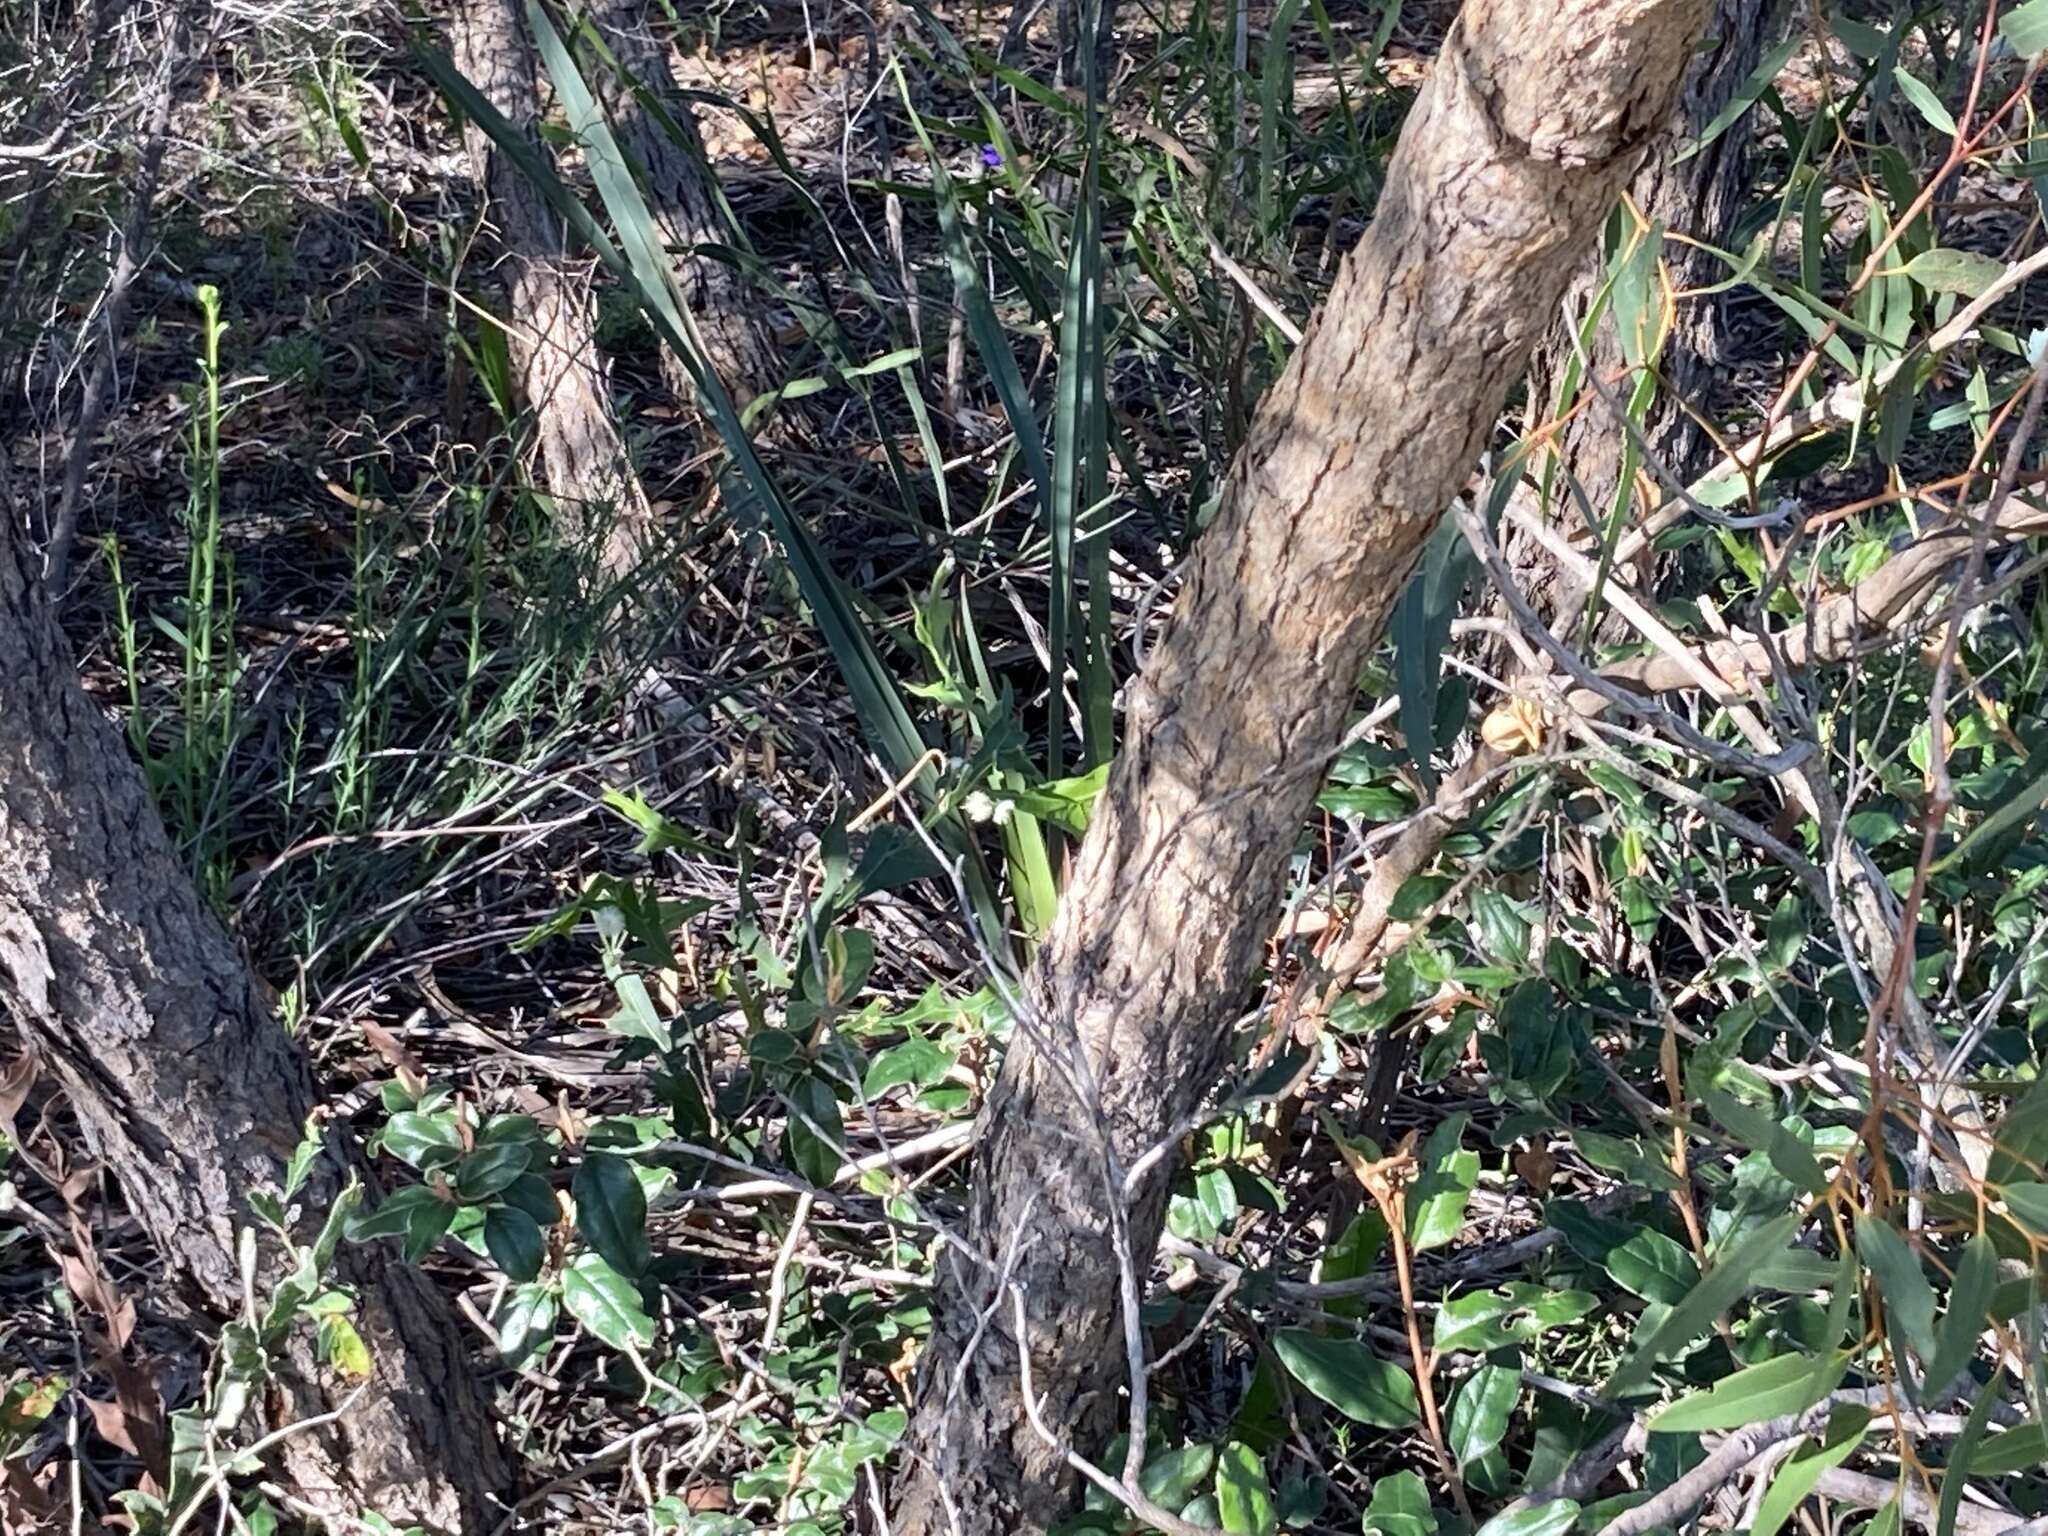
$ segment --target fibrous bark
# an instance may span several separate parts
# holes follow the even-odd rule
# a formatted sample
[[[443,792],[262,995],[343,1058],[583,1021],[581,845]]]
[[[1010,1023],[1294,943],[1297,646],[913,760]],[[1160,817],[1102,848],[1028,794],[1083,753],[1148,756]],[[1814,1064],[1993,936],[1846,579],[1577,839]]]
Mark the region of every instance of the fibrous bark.
[[[1740,211],[1751,137],[1746,118],[1736,120],[1706,149],[1680,160],[1679,153],[1719,115],[1761,60],[1777,5],[1750,0],[1717,0],[1669,122],[1630,184],[1627,195],[1645,219],[1692,240],[1726,249]],[[1484,745],[1440,784],[1434,803],[1379,853],[1342,938],[1326,958],[1329,986],[1343,987],[1369,963],[1388,932],[1391,905],[1403,882],[1432,863],[1444,840],[1475,807],[1474,792],[1493,780],[1509,757]],[[1640,426],[1643,447],[1685,482],[1699,471],[1711,440],[1699,419],[1702,397],[1723,354],[1720,296],[1708,294],[1679,303],[1659,363],[1662,383]],[[1590,401],[1552,441],[1558,465],[1602,512],[1611,506],[1628,446],[1627,430],[1604,402]],[[1527,388],[1532,428],[1549,421],[1564,373],[1576,358],[1575,333],[1608,268],[1605,253],[1594,250],[1569,288],[1569,320],[1555,323],[1530,359]],[[1534,608],[1560,633],[1574,624],[1588,594],[1519,530],[1505,529],[1504,550]],[[1662,252],[1674,290],[1704,288],[1724,277],[1723,264],[1694,244],[1670,240]],[[1597,378],[1611,381],[1628,366],[1612,321],[1600,327],[1585,353]],[[1584,519],[1562,482],[1545,513],[1560,527],[1581,531]],[[1487,648],[1488,671],[1511,659],[1504,644]],[[1406,1036],[1382,1040],[1384,1049],[1406,1049]]]
[[[307,1060],[260,999],[246,966],[178,863],[139,771],[80,685],[32,557],[11,520],[0,519],[0,993],[30,1045],[63,1086],[93,1154],[105,1164],[171,1273],[201,1306],[224,1320],[243,1311],[235,1233],[254,1224],[245,1202],[253,1189],[278,1189],[315,1097]],[[347,1413],[328,1427],[283,1438],[273,1453],[279,1478],[311,1506],[341,1522],[369,1508],[395,1521],[450,1532],[478,1529],[509,1480],[485,1399],[450,1309],[419,1272],[344,1249],[332,1278],[357,1288],[356,1324],[371,1352],[374,1374]],[[338,1408],[357,1387],[320,1366],[308,1325],[275,1364],[281,1427]],[[315,1229],[349,1175],[346,1154],[332,1141],[318,1161],[300,1202]],[[257,1279],[265,1287],[280,1277],[281,1254],[265,1252]]]
[[[1131,693],[1125,740],[1029,990],[1035,1029],[1020,1028],[990,1099],[971,1205],[971,1253],[950,1248],[895,1527],[900,1534],[1040,1531],[1070,1508],[1072,1477],[1024,1414],[1017,1349],[1027,1349],[1044,1422],[1083,1447],[1107,1438],[1123,1371],[1118,1270],[1110,1255],[1112,1184],[1201,1104],[1225,1061],[1248,979],[1274,922],[1288,860],[1326,764],[1339,745],[1359,670],[1431,529],[1466,480],[1514,381],[1615,197],[1666,120],[1707,0],[1567,0],[1535,10],[1509,0],[1470,0],[1404,126],[1377,216],[1254,422],[1166,633]],[[1128,1248],[1143,1265],[1157,1239],[1175,1157],[1165,1156],[1129,1192]],[[1012,1328],[1008,1284],[1024,1294],[1025,1338]]]
[[[633,83],[661,104],[671,122],[665,125],[619,75],[607,69],[597,70],[597,81],[608,121],[641,177],[657,227],[670,254],[680,300],[691,315],[708,364],[739,407],[782,384],[784,374],[778,350],[744,273],[705,248],[730,244],[730,235],[717,207],[694,114],[678,89],[663,40],[649,33],[644,8],[633,0],[594,0],[589,15]],[[678,399],[693,399],[696,391],[687,368],[664,346],[663,376]]]
[[[479,186],[487,190],[504,249],[502,258],[509,309],[505,330],[514,371],[532,416],[548,493],[571,536],[597,554],[603,571],[618,578],[634,571],[653,541],[653,515],[632,464],[610,402],[590,290],[568,253],[564,230],[540,192],[510,158],[495,150],[482,128],[471,122],[465,136]],[[500,115],[537,145],[540,98],[532,47],[515,0],[464,0],[455,27],[455,64]]]
[[[1644,218],[1665,231],[1724,248],[1741,209],[1750,138],[1745,120],[1738,119],[1696,154],[1679,157],[1728,104],[1760,62],[1776,5],[1754,0],[1717,0],[1668,126],[1628,187],[1628,198]],[[1710,295],[1679,303],[1656,367],[1663,382],[1641,428],[1642,448],[1684,474],[1695,465],[1706,436],[1698,418],[1714,370],[1722,362],[1719,296]],[[1593,400],[1551,441],[1596,508],[1607,509],[1617,489],[1627,438],[1604,403]],[[1576,356],[1568,326],[1577,327],[1606,274],[1606,262],[1597,256],[1583,265],[1568,294],[1569,322],[1559,321],[1530,360],[1528,391],[1533,422],[1542,423],[1555,407],[1560,379]],[[1726,263],[1692,242],[1668,239],[1660,252],[1674,290],[1685,292],[1718,283],[1729,275]],[[1610,316],[1585,350],[1594,374],[1625,399],[1632,386],[1618,328]]]
[[[1749,139],[1746,122],[1737,121],[1695,154],[1679,158],[1734,97],[1760,61],[1777,6],[1769,0],[1717,0],[1666,130],[1654,144],[1628,189],[1629,201],[1651,226],[1725,249],[1741,208]],[[1619,326],[1612,316],[1603,319],[1580,360],[1574,337],[1609,269],[1598,251],[1581,267],[1568,292],[1565,318],[1557,320],[1529,363],[1528,390],[1530,426],[1542,426],[1558,408],[1561,382],[1575,363],[1605,387],[1605,400],[1583,385],[1581,407],[1550,440],[1549,451],[1603,520],[1613,506],[1631,439],[1611,405],[1626,399],[1634,386]],[[1661,382],[1636,435],[1640,476],[1653,462],[1689,479],[1709,439],[1700,418],[1713,372],[1721,360],[1720,295],[1705,295],[1679,303],[1655,365]],[[1573,623],[1585,594],[1559,589],[1555,568],[1523,537],[1508,534],[1503,548],[1538,612]],[[1669,239],[1659,253],[1675,292],[1703,289],[1728,277],[1726,263],[1699,244]],[[1583,527],[1580,507],[1560,475],[1550,511],[1554,521]]]

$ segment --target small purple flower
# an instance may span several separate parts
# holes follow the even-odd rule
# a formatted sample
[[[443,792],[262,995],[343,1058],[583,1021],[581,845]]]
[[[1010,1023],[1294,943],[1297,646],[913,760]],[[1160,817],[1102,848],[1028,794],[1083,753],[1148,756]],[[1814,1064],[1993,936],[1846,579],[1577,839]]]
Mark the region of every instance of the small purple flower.
[[[1004,163],[1002,154],[993,143],[986,143],[981,147],[980,154],[981,162],[986,169],[1000,169]]]

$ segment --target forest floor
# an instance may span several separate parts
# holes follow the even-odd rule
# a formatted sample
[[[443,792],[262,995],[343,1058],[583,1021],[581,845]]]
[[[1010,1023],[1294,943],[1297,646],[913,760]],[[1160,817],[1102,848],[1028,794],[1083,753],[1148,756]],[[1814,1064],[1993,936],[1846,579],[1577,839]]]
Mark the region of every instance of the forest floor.
[[[563,1138],[651,1148],[673,1139],[677,1095],[621,1020],[620,957],[593,916],[593,888],[642,905],[672,952],[637,959],[657,1012],[693,1041],[709,1141],[753,1177],[674,1151],[648,1183],[663,1293],[661,1390],[571,1318],[513,1366],[497,1356],[512,1288],[478,1245],[449,1239],[426,1262],[470,1320],[523,1464],[527,1494],[506,1531],[703,1530],[728,1511],[750,1528],[829,1531],[872,1494],[922,1326],[927,1248],[903,1201],[951,1209],[1000,1015],[972,916],[941,881],[879,891],[859,909],[872,960],[835,1016],[867,1087],[842,1120],[847,1173],[793,1194],[785,1104],[761,1080],[762,1035],[817,1013],[794,966],[823,892],[899,818],[898,774],[866,745],[839,670],[763,531],[730,516],[705,424],[663,388],[653,332],[596,278],[614,398],[664,528],[679,606],[650,612],[653,590],[592,591],[577,552],[556,549],[515,428],[495,406],[490,242],[456,124],[385,11],[227,15],[211,47],[179,64],[170,139],[62,613],[90,692],[129,729],[194,873],[314,1058],[328,1105],[369,1139],[386,1129],[390,1083],[417,1074],[478,1115],[529,1114]],[[965,332],[918,131],[928,131],[999,256],[983,266],[1027,388],[1057,363],[1062,245],[1039,232],[1077,158],[1070,121],[983,72],[981,109],[956,56],[1001,45],[1008,7],[791,4],[719,6],[690,25],[676,56],[723,190],[761,266],[760,301],[787,343],[812,430],[774,443],[769,466],[869,619],[899,680],[928,689],[951,772],[1045,756],[1050,565],[999,396]],[[1263,4],[1230,19],[1194,2],[1121,30],[1113,56],[1110,411],[1126,446],[1103,518],[1119,675],[1162,617],[1173,571],[1283,350],[1251,290],[1300,324],[1369,214],[1378,166],[1442,22],[1361,2],[1299,7],[1276,73]],[[1387,1144],[1460,1115],[1489,1150],[1454,1237],[1419,1274],[1571,1282],[1575,1259],[1527,1247],[1555,1196],[1613,1209],[1629,1184],[1499,1099],[1455,1000],[1409,1026],[1428,1041],[1419,1076],[1378,1083],[1369,1033],[1412,1005],[1413,976],[1377,977],[1317,1040],[1316,1086],[1254,1127],[1255,1147],[1202,1145],[1175,1220],[1170,1274],[1149,1314],[1161,1352],[1190,1337],[1157,1385],[1195,1441],[1238,1424],[1261,1357],[1253,1329],[1200,1326],[1229,1266],[1329,1277],[1364,1202],[1318,1116]],[[132,163],[79,191],[106,204],[42,298],[30,398],[8,406],[0,457],[30,501],[57,499],[86,331],[133,182]],[[129,1349],[171,1408],[200,1391],[205,1354],[114,1190],[82,1177],[54,1196],[20,1178],[15,1198],[76,1226],[140,1321]],[[0,1369],[99,1381],[42,1226],[0,1212]],[[1285,1430],[1302,1529],[1356,1531],[1375,1476],[1432,1463],[1415,1434],[1304,1435],[1299,1416]],[[1644,938],[1561,857],[1529,858],[1501,886],[1524,904],[1553,891],[1589,912],[1583,946],[1618,972],[1703,965],[1710,936]],[[1778,313],[1747,292],[1731,299],[1719,421],[1761,413],[1790,351]],[[1352,866],[1421,793],[1383,754],[1363,757],[1353,800],[1329,807],[1313,868]],[[17,1146],[91,1168],[48,1085],[0,1089]],[[135,1482],[135,1448],[104,1413],[75,1431],[91,1503]],[[1597,1381],[1627,1330],[1600,1315],[1571,1322],[1544,1369]],[[682,723],[648,733],[615,663],[621,647],[655,666],[688,707]],[[204,284],[221,294],[217,411],[203,389]],[[1348,1316],[1357,1303],[1265,1296],[1285,1317]],[[1018,68],[1049,75],[1049,19],[1035,25]],[[127,55],[126,112],[147,96],[146,55]],[[1234,280],[1202,234],[1210,217],[1233,235]],[[35,1469],[53,1474],[68,1453],[54,1427]],[[1774,259],[1798,264],[1797,224]]]

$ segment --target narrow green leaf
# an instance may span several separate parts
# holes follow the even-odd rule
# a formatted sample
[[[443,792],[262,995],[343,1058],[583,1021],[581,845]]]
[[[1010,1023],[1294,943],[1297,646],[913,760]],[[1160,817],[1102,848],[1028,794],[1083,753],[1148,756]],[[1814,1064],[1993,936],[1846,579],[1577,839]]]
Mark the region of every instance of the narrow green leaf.
[[[1949,1464],[1953,1474],[1942,1477],[1935,1536],[1953,1536],[1962,1500],[1975,1455],[1996,1407],[2003,1400],[2005,1379],[2001,1372],[1978,1391],[1963,1429],[1951,1448]]]
[[[1904,1339],[1924,1363],[1935,1355],[1935,1297],[1922,1269],[1921,1259],[1902,1235],[1886,1222],[1859,1214],[1855,1222],[1857,1255],[1876,1278],[1887,1316],[1900,1330]]]
[[[2007,1111],[2000,1122],[1985,1174],[1985,1182],[1993,1187],[2037,1178],[2042,1164],[2048,1164],[2048,1077],[2042,1077]],[[2048,770],[2044,770],[2043,781],[2048,783]]]
[[[1708,1328],[1719,1315],[1749,1289],[1754,1272],[1764,1260],[1782,1250],[1801,1225],[1801,1213],[1788,1213],[1763,1224],[1737,1243],[1655,1327],[1639,1334],[1631,1354],[1608,1384],[1602,1395],[1611,1398],[1630,1390],[1646,1378],[1659,1360],[1683,1347]]]
[[[1989,1324],[1987,1312],[1997,1280],[1997,1258],[1993,1244],[1981,1234],[1970,1237],[1958,1262],[1946,1312],[1936,1333],[1934,1351],[1927,1359],[1923,1391],[1929,1399],[1937,1397],[1971,1361]]]
[[[1903,66],[1894,67],[1893,77],[1901,93],[1930,125],[1952,138],[1958,134],[1958,125],[1934,91]]]
[[[1774,1536],[1814,1488],[1823,1473],[1845,1461],[1862,1443],[1870,1417],[1868,1410],[1858,1406],[1841,1409],[1832,1415],[1825,1438],[1804,1444],[1781,1465],[1759,1505],[1749,1536]]]
[[[1392,639],[1400,725],[1412,770],[1427,790],[1434,790],[1437,780],[1432,758],[1437,700],[1442,671],[1442,654],[1469,568],[1466,544],[1448,520],[1434,532],[1396,606],[1388,627]]]
[[[512,125],[434,48],[418,46],[418,58],[443,92],[507,154],[569,227],[616,277],[688,373],[746,491],[766,518],[845,681],[864,732],[894,771],[908,773],[923,760],[927,749],[845,588],[762,464],[726,389],[706,365],[691,322],[673,294],[673,277],[653,218],[601,112],[543,7],[529,0],[528,19],[561,103],[591,168],[592,179],[627,248],[623,255],[537,147]],[[986,941],[1000,950],[1008,945],[1008,932],[979,853],[956,819],[948,817],[933,830],[943,848],[959,859]],[[936,776],[922,769],[916,783],[928,801],[936,799]]]
[[[2048,1239],[2048,1184],[2030,1180],[2006,1182],[2000,1190],[2000,1201],[2011,1216],[2037,1238]]]
[[[2048,1430],[2038,1424],[2030,1424],[2004,1431],[1985,1440],[1968,1459],[1967,1475],[1974,1477],[1995,1477],[2017,1472],[2037,1471],[2048,1464]]]
[[[1672,157],[1672,164],[1678,164],[1698,153],[1719,138],[1770,88],[1793,54],[1805,40],[1804,35],[1797,32],[1764,57],[1722,109],[1699,133]]]
[[[2021,57],[2031,58],[2048,51],[2048,0],[2027,0],[2002,14],[1999,21],[1999,32]]]
[[[1818,1359],[1793,1353],[1739,1370],[1703,1391],[1678,1400],[1654,1415],[1648,1426],[1653,1433],[1693,1433],[1734,1429],[1765,1420],[1804,1411],[1827,1397],[1839,1383],[1849,1364],[1848,1352],[1836,1351]]]

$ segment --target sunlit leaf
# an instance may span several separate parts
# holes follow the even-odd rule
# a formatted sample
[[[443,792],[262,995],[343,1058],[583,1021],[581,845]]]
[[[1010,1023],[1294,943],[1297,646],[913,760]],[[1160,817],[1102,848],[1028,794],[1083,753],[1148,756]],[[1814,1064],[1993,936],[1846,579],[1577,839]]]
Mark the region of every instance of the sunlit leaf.
[[[1287,1329],[1273,1335],[1273,1348],[1291,1373],[1312,1393],[1356,1421],[1386,1428],[1404,1428],[1416,1421],[1418,1410],[1416,1388],[1410,1373],[1379,1357],[1355,1341],[1325,1337],[1303,1329]]]

